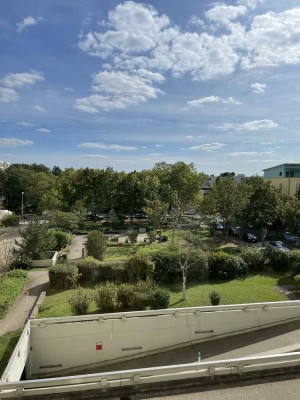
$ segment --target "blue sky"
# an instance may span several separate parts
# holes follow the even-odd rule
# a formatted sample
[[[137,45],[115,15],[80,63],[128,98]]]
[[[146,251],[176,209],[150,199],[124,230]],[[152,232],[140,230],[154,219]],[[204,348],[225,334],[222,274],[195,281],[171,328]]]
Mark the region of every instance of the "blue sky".
[[[242,0],[219,2],[192,0],[159,0],[148,2],[101,0],[12,0],[0,2],[0,160],[16,163],[43,163],[49,166],[58,165],[62,167],[113,167],[117,170],[131,171],[151,168],[159,161],[194,163],[198,170],[210,174],[232,171],[248,175],[261,174],[261,169],[286,162],[300,162],[299,108],[300,102],[300,5],[298,0]]]

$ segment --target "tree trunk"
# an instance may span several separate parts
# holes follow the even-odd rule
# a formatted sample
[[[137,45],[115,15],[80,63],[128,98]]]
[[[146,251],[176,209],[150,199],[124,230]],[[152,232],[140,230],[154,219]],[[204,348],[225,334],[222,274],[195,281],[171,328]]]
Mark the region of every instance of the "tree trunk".
[[[186,276],[185,271],[182,271],[182,300],[186,300]]]

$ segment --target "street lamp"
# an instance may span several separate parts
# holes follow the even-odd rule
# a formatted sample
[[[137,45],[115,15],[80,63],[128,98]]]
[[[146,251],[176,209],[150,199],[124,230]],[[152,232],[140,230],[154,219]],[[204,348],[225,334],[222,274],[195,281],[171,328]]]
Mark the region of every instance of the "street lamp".
[[[23,221],[24,211],[24,192],[22,192],[22,196],[21,207],[21,221]]]

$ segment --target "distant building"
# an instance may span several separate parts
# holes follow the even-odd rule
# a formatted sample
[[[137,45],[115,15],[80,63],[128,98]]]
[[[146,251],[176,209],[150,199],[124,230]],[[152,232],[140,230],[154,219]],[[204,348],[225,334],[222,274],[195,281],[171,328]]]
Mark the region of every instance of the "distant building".
[[[209,191],[215,183],[218,178],[220,179],[228,177],[226,176],[218,176],[210,175],[209,179],[203,182],[201,190],[202,194],[205,196]],[[233,176],[233,180],[237,182],[240,182],[246,178],[245,174],[236,174],[238,175]]]
[[[300,187],[300,164],[294,163],[284,163],[286,164],[281,164],[273,167],[267,168],[262,171],[264,172],[263,179],[266,180],[271,181],[272,185],[277,188],[280,189],[281,193],[286,194],[292,196],[298,195]]]
[[[0,161],[0,170],[4,170],[8,168],[10,165],[10,163],[4,161]]]

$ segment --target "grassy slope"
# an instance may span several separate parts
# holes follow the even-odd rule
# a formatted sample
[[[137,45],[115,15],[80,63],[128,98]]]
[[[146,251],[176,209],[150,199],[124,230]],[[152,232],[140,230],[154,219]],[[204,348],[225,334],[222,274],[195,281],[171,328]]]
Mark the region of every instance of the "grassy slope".
[[[17,331],[13,331],[6,334],[0,337],[0,377],[1,377],[5,369],[10,357],[13,352],[16,345],[22,332],[22,329],[18,329]]]

